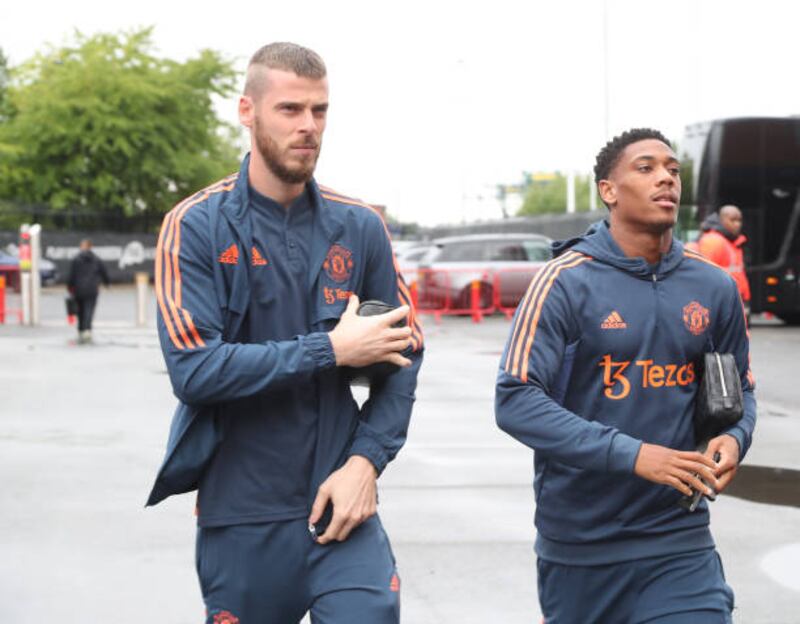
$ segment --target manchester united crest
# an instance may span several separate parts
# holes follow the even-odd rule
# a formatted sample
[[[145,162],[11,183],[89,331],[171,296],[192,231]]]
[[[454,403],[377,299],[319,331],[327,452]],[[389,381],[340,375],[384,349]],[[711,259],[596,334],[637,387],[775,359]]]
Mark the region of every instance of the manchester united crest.
[[[693,301],[683,308],[683,320],[686,327],[692,334],[699,335],[706,331],[710,323],[709,310],[696,301]]]
[[[239,624],[239,619],[228,611],[222,611],[215,614],[213,620],[214,624]]]
[[[354,265],[352,257],[352,252],[339,244],[335,244],[328,251],[323,267],[329,277],[336,282],[344,282],[350,278]]]

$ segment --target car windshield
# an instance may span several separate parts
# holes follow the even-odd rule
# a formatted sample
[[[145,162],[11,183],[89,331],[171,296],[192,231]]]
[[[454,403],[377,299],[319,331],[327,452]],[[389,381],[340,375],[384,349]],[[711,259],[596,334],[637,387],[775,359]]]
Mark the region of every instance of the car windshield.
[[[482,261],[486,259],[484,253],[486,249],[486,241],[467,241],[463,242],[454,242],[444,245],[437,259],[435,260],[443,262],[469,262]]]
[[[530,261],[539,262],[549,260],[551,256],[549,244],[546,239],[492,239],[486,240],[452,241],[441,245],[441,250],[433,260],[441,262],[523,262]]]

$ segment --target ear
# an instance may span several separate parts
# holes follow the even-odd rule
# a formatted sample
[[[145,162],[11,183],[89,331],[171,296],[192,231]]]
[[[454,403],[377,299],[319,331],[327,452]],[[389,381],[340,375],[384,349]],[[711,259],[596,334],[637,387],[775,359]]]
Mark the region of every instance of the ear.
[[[252,127],[255,114],[255,106],[252,97],[246,95],[242,95],[239,100],[238,110],[240,123],[244,126],[248,128]]]
[[[610,207],[616,204],[616,194],[617,190],[615,184],[609,180],[605,179],[599,181],[597,185],[600,197],[605,204]]]

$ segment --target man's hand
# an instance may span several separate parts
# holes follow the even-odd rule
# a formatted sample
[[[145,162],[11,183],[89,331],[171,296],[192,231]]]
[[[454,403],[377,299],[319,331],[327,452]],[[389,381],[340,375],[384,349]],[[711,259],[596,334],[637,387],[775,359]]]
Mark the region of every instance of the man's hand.
[[[408,306],[402,306],[387,313],[368,317],[357,316],[359,301],[357,295],[352,295],[344,312],[335,328],[328,334],[334,351],[337,366],[362,367],[376,362],[387,361],[402,367],[408,367],[412,362],[399,354],[410,345],[411,327],[393,328],[392,325],[407,317],[409,310]]]
[[[714,495],[712,489],[720,491],[719,482],[716,476],[719,466],[711,457],[712,453],[708,456],[692,451],[679,451],[658,445],[643,443],[637,457],[634,469],[635,474],[649,481],[670,486],[688,496],[692,496],[692,488],[710,496]]]
[[[714,453],[720,452],[720,459],[715,473],[718,480],[716,489],[718,493],[723,491],[730,483],[733,479],[737,471],[738,467],[740,451],[738,441],[732,435],[721,435],[710,440],[705,454],[708,457],[713,457]]]
[[[320,544],[326,544],[332,541],[343,541],[348,537],[352,530],[377,512],[377,490],[376,486],[377,472],[372,463],[365,457],[354,455],[339,469],[331,474],[320,486],[309,517],[309,525],[313,525],[321,518],[328,503],[332,503],[333,511],[331,522],[317,541]]]

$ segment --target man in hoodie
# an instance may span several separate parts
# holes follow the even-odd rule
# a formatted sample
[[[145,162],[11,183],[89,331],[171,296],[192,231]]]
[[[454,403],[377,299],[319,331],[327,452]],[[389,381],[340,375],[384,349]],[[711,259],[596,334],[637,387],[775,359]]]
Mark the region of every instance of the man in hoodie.
[[[80,250],[77,256],[72,260],[67,285],[69,291],[76,300],[78,321],[79,343],[87,343],[92,341],[91,333],[93,317],[99,292],[100,282],[108,286],[110,282],[107,272],[103,263],[91,249],[93,243],[88,239],[83,239],[80,244]]]
[[[752,377],[748,369],[748,342],[739,294],[731,277],[697,253],[687,251],[673,235],[681,189],[679,163],[668,141],[656,130],[634,129],[611,140],[598,154],[595,175],[599,194],[609,210],[608,220],[594,225],[584,236],[554,245],[554,259],[535,277],[519,307],[502,359],[496,387],[496,416],[499,427],[534,450],[539,601],[547,624],[605,622],[713,623],[729,622],[733,602],[710,531],[707,502],[691,514],[677,503],[694,488],[706,494],[725,490],[750,444],[756,418]],[[697,360],[708,350],[734,353],[740,371],[746,409],[742,421],[711,440],[705,453],[696,451],[692,420],[698,380]]]
[[[697,242],[699,251],[709,259],[727,271],[735,280],[741,297],[746,309],[749,309],[750,297],[750,289],[745,270],[743,254],[743,246],[748,238],[741,234],[743,221],[741,211],[735,205],[726,205],[721,207],[717,213],[713,213],[704,220],[701,226],[702,234]]]

